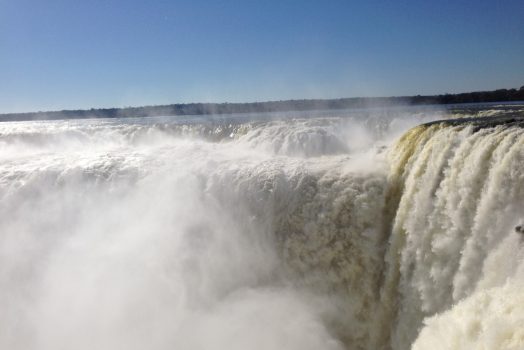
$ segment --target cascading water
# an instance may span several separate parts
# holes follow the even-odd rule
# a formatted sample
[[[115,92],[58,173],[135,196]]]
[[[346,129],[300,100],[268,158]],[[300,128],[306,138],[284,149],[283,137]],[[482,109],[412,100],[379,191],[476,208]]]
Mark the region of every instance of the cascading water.
[[[524,344],[521,322],[524,318],[520,289],[523,273],[521,237],[513,232],[521,217],[520,204],[524,198],[523,129],[510,124],[486,126],[480,122],[431,124],[415,127],[394,143],[410,127],[450,116],[440,112],[406,110],[365,112],[357,116],[261,116],[242,118],[176,120],[168,118],[0,123],[0,349],[307,349],[409,349],[478,347],[516,349]]]
[[[393,159],[403,161],[395,166],[404,168],[393,172],[402,179],[403,188],[392,231],[387,259],[389,280],[396,287],[398,306],[392,340],[393,348],[407,348],[415,338],[424,317],[443,313],[426,321],[427,326],[415,344],[414,349],[462,349],[466,348],[515,349],[524,347],[522,324],[524,317],[524,306],[519,291],[523,281],[522,236],[513,231],[523,218],[522,205],[524,201],[524,128],[510,124],[484,127],[481,120],[468,125],[448,126],[444,123],[410,130],[397,145]]]

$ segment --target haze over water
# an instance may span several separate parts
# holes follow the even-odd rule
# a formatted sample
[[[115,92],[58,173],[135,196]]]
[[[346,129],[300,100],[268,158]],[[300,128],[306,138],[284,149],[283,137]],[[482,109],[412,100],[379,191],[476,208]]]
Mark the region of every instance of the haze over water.
[[[409,349],[452,349],[479,348],[516,349],[522,346],[522,245],[513,228],[521,222],[520,204],[524,198],[522,163],[524,135],[521,127],[499,126],[478,129],[469,124],[416,126],[434,120],[468,116],[481,117],[523,112],[519,106],[450,113],[443,110],[404,108],[271,115],[103,120],[16,122],[0,122],[0,348],[11,349],[305,349]]]

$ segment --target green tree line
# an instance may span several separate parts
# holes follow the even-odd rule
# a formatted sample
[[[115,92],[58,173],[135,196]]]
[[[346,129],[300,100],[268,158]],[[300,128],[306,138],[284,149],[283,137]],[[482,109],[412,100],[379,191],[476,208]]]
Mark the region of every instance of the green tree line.
[[[193,103],[121,108],[106,108],[82,110],[66,110],[58,111],[0,114],[0,121],[11,121],[57,119],[109,118],[165,116],[251,113],[297,111],[346,109],[402,105],[429,105],[500,102],[524,101],[524,85],[518,89],[500,89],[492,91],[486,91],[452,94],[421,96],[380,97],[364,98],[314,99],[291,100],[247,103]]]

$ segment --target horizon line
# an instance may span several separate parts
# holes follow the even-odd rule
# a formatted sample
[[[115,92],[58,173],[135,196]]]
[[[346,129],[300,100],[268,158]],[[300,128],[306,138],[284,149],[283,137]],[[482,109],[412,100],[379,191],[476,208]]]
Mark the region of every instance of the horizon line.
[[[30,114],[56,113],[65,112],[82,112],[94,110],[102,111],[105,110],[121,110],[130,109],[151,108],[175,106],[202,105],[239,105],[279,103],[303,101],[325,101],[348,100],[398,99],[419,98],[427,98],[443,96],[454,96],[458,95],[479,93],[516,90],[517,91],[524,90],[524,85],[519,88],[502,88],[491,90],[483,90],[453,93],[444,93],[428,95],[407,95],[385,96],[364,96],[344,97],[322,98],[296,98],[280,100],[252,101],[242,102],[230,102],[226,101],[222,102],[179,102],[163,104],[158,104],[134,106],[105,107],[78,108],[55,110],[43,110],[19,112],[0,112],[0,116],[6,116]]]

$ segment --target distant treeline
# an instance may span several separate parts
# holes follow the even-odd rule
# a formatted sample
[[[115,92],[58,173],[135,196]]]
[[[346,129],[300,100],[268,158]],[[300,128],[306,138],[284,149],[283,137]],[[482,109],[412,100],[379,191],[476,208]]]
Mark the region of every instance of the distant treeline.
[[[488,91],[428,96],[382,97],[364,98],[318,99],[291,100],[247,103],[196,103],[135,107],[80,110],[64,110],[60,111],[0,114],[0,121],[42,120],[47,119],[111,118],[166,116],[247,113],[276,112],[317,110],[346,109],[384,106],[407,105],[452,104],[469,103],[501,102],[516,101],[524,101],[524,85],[518,89],[501,89],[493,91]]]

